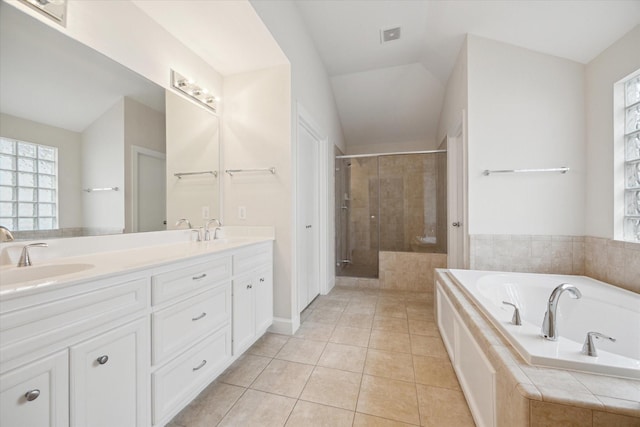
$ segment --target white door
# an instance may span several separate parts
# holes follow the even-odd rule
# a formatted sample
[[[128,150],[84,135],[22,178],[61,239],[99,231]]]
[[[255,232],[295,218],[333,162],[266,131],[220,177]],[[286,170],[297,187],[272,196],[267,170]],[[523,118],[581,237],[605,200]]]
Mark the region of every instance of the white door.
[[[71,426],[111,427],[116,426],[144,426],[148,424],[147,409],[147,387],[149,358],[148,319],[141,319],[126,324],[116,329],[71,347],[70,367],[71,381],[70,387],[71,403]]]
[[[132,203],[133,219],[133,232],[158,231],[166,229],[166,156],[161,153],[139,147],[133,147],[133,158],[134,169],[133,178],[133,199]]]
[[[246,349],[252,341],[255,335],[255,292],[253,288],[255,284],[254,281],[255,277],[252,273],[237,278],[233,280],[232,312],[233,320],[232,324],[233,354],[238,355]]]
[[[298,307],[300,313],[319,293],[320,288],[319,277],[319,245],[318,236],[319,184],[317,163],[319,148],[319,141],[308,126],[299,119],[297,127],[298,141],[298,241]]]
[[[464,162],[464,138],[462,124],[453,136],[447,136],[447,180],[448,184],[447,193],[447,201],[448,207],[447,211],[448,229],[447,268],[466,268],[466,233],[468,229],[466,222],[465,213],[466,209],[465,186],[466,174]]]

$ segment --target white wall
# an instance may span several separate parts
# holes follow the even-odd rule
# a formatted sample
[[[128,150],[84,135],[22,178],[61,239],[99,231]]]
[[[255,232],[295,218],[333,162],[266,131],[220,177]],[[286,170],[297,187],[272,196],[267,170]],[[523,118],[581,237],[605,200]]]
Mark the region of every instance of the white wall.
[[[203,226],[206,220],[203,216],[202,207],[209,207],[210,218],[219,218],[219,188],[220,174],[217,178],[209,174],[189,176],[179,179],[173,174],[218,170],[220,129],[218,117],[202,107],[196,106],[192,102],[170,91],[166,91],[166,151],[167,229],[174,229],[176,221],[181,218],[189,219],[193,227]]]
[[[346,155],[370,154],[383,153],[400,152],[417,151],[432,150],[438,148],[434,141],[428,140],[423,140],[421,141],[395,142],[372,144],[348,144]]]
[[[470,35],[468,39],[468,92],[469,234],[480,234],[584,235],[585,185],[586,174],[585,165],[584,65],[578,63]],[[482,176],[483,169],[553,168],[567,165],[572,170],[566,174],[511,174]]]
[[[89,228],[124,230],[125,209],[124,202],[124,99],[120,99],[118,102],[86,128],[82,134],[81,163],[82,188],[99,188],[118,187],[120,191],[82,192],[83,220],[83,226]]]
[[[225,112],[222,122],[222,135],[224,142],[222,149],[223,169],[246,169],[276,167],[276,175],[268,173],[225,174],[221,177],[223,184],[225,225],[240,225],[251,226],[270,225],[275,226],[274,267],[274,314],[276,318],[291,319],[292,277],[292,179],[290,82],[290,71],[288,65],[224,77],[224,92]],[[238,210],[240,206],[246,208],[246,219],[239,219]]]
[[[640,25],[636,27],[586,65],[586,102],[587,150],[586,166],[590,173],[586,176],[586,234],[590,236],[609,238],[614,238],[614,155],[613,88],[614,84],[636,70],[640,69]]]
[[[0,135],[9,138],[13,138],[18,140],[57,147],[58,151],[58,178],[59,228],[82,227],[82,202],[80,156],[81,134],[64,129],[50,126],[16,117],[0,113]]]
[[[468,109],[468,85],[467,44],[466,38],[458,54],[457,59],[446,86],[445,94],[439,119],[436,140],[440,144],[450,131],[455,131],[454,127],[456,127],[460,124],[462,117],[462,111]]]
[[[131,213],[132,207],[132,145],[149,149],[162,153],[166,153],[166,132],[165,113],[157,111],[129,98],[125,97],[124,102],[124,161],[125,183],[124,193],[125,199],[125,228],[128,233],[132,228],[132,217]]]

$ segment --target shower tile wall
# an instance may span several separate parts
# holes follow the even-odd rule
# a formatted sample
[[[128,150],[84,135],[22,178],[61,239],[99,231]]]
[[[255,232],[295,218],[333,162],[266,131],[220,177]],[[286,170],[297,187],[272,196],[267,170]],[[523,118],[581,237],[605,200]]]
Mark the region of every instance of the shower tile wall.
[[[377,158],[363,158],[361,159],[351,159],[350,175],[351,181],[351,192],[348,196],[349,216],[349,245],[348,249],[352,263],[351,268],[356,268],[364,274],[354,274],[366,277],[376,277],[378,268],[378,199]]]

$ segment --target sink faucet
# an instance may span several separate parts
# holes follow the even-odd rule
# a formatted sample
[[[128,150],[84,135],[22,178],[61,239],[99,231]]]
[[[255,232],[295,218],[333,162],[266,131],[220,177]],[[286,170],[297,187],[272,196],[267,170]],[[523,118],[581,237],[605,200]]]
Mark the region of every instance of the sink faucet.
[[[11,232],[8,228],[5,227],[0,225],[0,242],[9,242],[14,240],[14,238]]]
[[[217,227],[214,230],[213,236],[213,240],[217,239],[216,238],[216,233],[219,228],[223,226],[222,225],[221,221],[215,218],[211,219],[209,219],[205,224],[205,236],[204,240],[207,241],[212,240],[210,234],[209,228],[210,224],[214,222],[217,223]]]
[[[181,218],[183,219],[178,219],[178,220],[175,225],[177,227],[178,227],[182,224],[186,224],[189,229],[191,229],[193,228],[189,220],[185,218]]]
[[[24,267],[31,266],[32,264],[29,254],[28,248],[33,247],[48,247],[48,243],[34,243],[32,244],[28,244],[23,247],[22,251],[21,256],[17,265],[19,267]]]
[[[544,317],[542,328],[542,336],[546,339],[556,341],[558,337],[557,313],[557,309],[560,296],[566,291],[568,291],[570,296],[575,299],[578,299],[582,297],[581,292],[575,287],[567,283],[563,283],[555,288],[550,295],[548,302],[547,310]]]

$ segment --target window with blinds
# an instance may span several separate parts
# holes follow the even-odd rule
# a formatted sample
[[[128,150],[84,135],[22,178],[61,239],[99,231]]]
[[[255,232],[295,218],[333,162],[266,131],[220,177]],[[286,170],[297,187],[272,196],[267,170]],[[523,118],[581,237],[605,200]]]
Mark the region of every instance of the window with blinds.
[[[0,224],[14,231],[41,230],[51,230],[58,228],[58,196],[57,189],[58,185],[57,148],[4,138],[0,138]]]
[[[640,74],[624,82],[625,123],[624,130],[625,156],[624,161],[625,202],[624,235],[625,240],[640,242]]]

